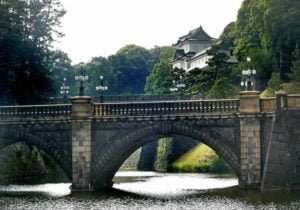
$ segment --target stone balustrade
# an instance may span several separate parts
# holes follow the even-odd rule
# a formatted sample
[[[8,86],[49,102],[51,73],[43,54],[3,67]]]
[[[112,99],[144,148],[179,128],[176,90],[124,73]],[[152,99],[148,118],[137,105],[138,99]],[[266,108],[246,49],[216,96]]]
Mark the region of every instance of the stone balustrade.
[[[271,97],[269,98],[260,98],[260,111],[263,112],[274,112],[276,109],[276,97]]]
[[[222,100],[199,100],[177,101],[168,101],[162,102],[158,101],[154,102],[141,102],[107,103],[97,103],[93,104],[93,114],[96,116],[122,116],[126,115],[131,116],[136,116],[165,115],[169,114],[192,113],[227,113],[238,112],[239,108],[239,99],[224,99]]]
[[[124,102],[96,103],[91,103],[90,100],[86,102],[91,104],[91,115],[96,117],[105,116],[140,116],[163,115],[175,114],[212,113],[216,114],[221,113],[253,112],[255,107],[256,112],[271,113],[280,108],[287,108],[291,109],[296,108],[300,108],[300,95],[296,95],[278,94],[277,97],[263,98],[259,98],[259,93],[254,93],[246,92],[241,94],[241,99],[225,99],[203,100],[184,100],[170,101]],[[22,118],[26,118],[30,117],[35,118],[42,117],[71,117],[72,109],[73,104],[48,104],[46,105],[29,105],[7,106],[0,106],[0,119]],[[252,104],[255,97],[257,102],[251,106],[250,101]],[[241,100],[243,100],[243,104],[241,104]]]
[[[264,98],[260,98],[260,111],[263,112],[275,112],[276,109],[283,109],[281,108],[288,109],[295,109],[300,108],[300,96],[299,94],[287,95],[284,91],[283,93],[282,91],[277,93],[276,97]]]
[[[65,117],[69,117],[71,114],[71,104],[58,104],[54,105],[27,105],[7,106],[0,106],[0,119],[24,118],[31,117],[29,118],[34,118],[55,117],[61,117],[59,116]]]
[[[287,95],[287,108],[292,108],[290,109],[296,108],[300,108],[300,95]]]

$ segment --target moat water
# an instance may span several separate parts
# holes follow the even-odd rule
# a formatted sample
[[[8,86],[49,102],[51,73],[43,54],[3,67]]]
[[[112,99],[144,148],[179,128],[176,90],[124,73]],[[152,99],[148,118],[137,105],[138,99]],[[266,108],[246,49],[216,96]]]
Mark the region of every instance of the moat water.
[[[112,190],[99,193],[71,193],[70,188],[70,183],[31,185],[6,185],[0,186],[0,210],[9,209],[56,209],[114,209],[118,210],[123,209],[204,209],[230,210],[235,209],[300,209],[300,192],[282,192],[262,193],[257,190],[242,190],[237,187],[238,181],[235,177],[210,174],[180,174],[147,172],[118,172],[114,180],[114,184]]]

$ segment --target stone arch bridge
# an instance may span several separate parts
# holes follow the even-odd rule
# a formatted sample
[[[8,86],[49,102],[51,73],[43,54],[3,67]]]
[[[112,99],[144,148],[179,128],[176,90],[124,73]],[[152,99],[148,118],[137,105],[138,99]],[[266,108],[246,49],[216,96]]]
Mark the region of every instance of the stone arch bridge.
[[[71,104],[17,106],[0,106],[0,149],[17,142],[24,141],[42,149],[55,159],[72,181],[72,190],[100,190],[112,186],[112,180],[115,174],[124,161],[138,148],[150,142],[166,136],[181,136],[199,140],[214,149],[220,156],[224,158],[238,176],[240,188],[259,187],[263,190],[272,189],[300,189],[300,183],[300,96],[291,96],[284,93],[279,93],[276,98],[259,99],[259,92],[253,91],[241,92],[239,99],[213,100],[192,100],[136,102],[93,103],[89,96],[74,97]]]

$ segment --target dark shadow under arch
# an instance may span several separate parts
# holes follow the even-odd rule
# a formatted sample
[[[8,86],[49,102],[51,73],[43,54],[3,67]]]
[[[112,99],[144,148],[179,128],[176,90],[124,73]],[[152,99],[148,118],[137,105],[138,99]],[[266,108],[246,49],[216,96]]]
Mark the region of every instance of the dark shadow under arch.
[[[230,146],[225,144],[224,137],[207,128],[196,128],[183,124],[178,123],[158,122],[158,123],[147,126],[129,133],[126,135],[116,137],[112,139],[99,151],[95,151],[95,154],[93,158],[92,185],[95,190],[110,187],[112,186],[112,180],[115,174],[124,161],[135,151],[140,147],[148,143],[159,139],[163,137],[175,135],[191,138],[202,142],[210,147],[227,162],[237,175],[239,177],[239,166],[238,155]]]
[[[4,133],[2,129],[2,132],[0,134],[0,150],[10,145],[21,142],[25,142],[26,144],[35,146],[40,149],[42,150],[50,156],[59,165],[66,174],[71,181],[72,175],[71,176],[72,171],[71,154],[66,153],[62,147],[62,146],[57,144],[56,142],[52,140],[51,136],[46,136],[48,135],[43,136],[42,140],[40,136],[37,136],[29,132],[24,130],[7,129],[6,128]]]

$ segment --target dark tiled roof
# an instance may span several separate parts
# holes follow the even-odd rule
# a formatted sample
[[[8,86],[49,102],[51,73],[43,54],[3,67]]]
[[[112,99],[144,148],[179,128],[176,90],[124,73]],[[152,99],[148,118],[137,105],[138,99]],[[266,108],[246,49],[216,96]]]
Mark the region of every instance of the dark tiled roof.
[[[175,45],[177,45],[182,42],[189,40],[204,41],[211,41],[214,39],[208,35],[203,29],[201,25],[200,27],[193,30],[188,33],[188,34],[181,37],[180,37]]]
[[[196,53],[195,52],[191,52],[185,53],[183,49],[177,49],[173,58],[173,62],[175,60],[179,60],[185,58],[185,57],[189,58],[193,57]]]

